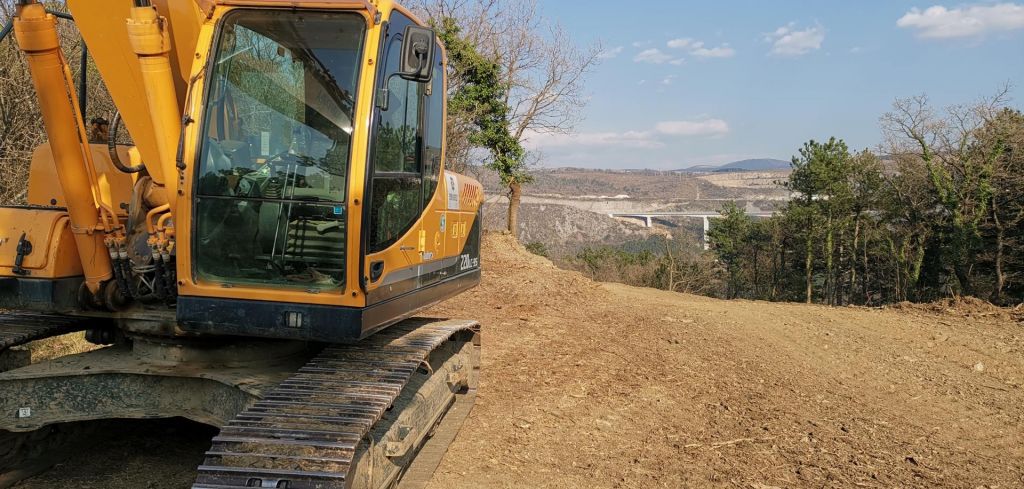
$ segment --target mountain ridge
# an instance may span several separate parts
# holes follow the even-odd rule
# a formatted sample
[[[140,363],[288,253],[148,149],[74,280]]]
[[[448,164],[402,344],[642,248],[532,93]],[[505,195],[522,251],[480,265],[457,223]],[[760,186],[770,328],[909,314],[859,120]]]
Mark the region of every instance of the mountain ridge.
[[[790,161],[768,158],[756,158],[737,161],[717,166],[713,165],[699,165],[679,170],[676,172],[693,173],[718,172],[746,172],[751,171],[784,170],[790,168]]]

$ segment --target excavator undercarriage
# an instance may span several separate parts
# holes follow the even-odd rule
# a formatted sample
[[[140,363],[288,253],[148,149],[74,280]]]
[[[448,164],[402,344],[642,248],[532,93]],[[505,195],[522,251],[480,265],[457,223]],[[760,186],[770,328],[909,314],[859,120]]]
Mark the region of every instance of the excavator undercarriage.
[[[34,450],[61,441],[51,428],[87,421],[111,419],[184,418],[221,428],[199,470],[194,488],[358,488],[421,487],[431,476],[452,437],[417,459],[443,421],[455,432],[474,401],[479,372],[479,326],[472,322],[410,319],[357,345],[310,345],[303,343],[233,342],[229,345],[137,337],[94,351],[0,371],[0,412],[17,414],[0,419],[0,442],[9,448],[0,451],[0,488],[33,474]],[[93,320],[49,315],[11,314],[0,316],[4,341],[0,356],[16,366],[20,345],[96,325]]]

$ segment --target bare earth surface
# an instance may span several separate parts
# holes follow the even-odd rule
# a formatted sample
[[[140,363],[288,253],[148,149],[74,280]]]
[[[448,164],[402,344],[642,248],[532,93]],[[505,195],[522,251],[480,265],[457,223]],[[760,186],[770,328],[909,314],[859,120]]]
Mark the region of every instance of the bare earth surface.
[[[995,310],[933,312],[930,307],[885,311],[723,301],[616,285],[599,285],[526,254],[511,241],[492,237],[484,253],[489,259],[483,287],[436,310],[437,314],[477,318],[484,324],[483,377],[479,401],[431,488],[526,487],[684,487],[713,485],[762,489],[766,487],[1024,487],[1024,325],[1007,312]]]
[[[1024,487],[1024,325],[1019,314],[979,305],[901,307],[884,311],[746,302],[729,302],[593,282],[575,273],[559,270],[504,237],[490,236],[485,242],[485,277],[483,286],[429,312],[433,316],[478,318],[484,326],[483,379],[477,405],[430,488],[621,487],[629,488],[715,486],[761,489],[773,487]],[[190,470],[202,456],[206,430],[160,428],[132,449],[119,442],[101,444],[21,487],[60,487],[63,480],[77,487],[188,487]]]

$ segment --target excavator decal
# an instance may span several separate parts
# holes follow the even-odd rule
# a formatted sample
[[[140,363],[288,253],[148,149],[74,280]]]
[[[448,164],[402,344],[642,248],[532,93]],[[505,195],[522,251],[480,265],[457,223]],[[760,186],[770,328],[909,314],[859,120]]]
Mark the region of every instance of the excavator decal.
[[[460,190],[457,176],[453,174],[449,174],[445,174],[447,185],[448,207],[449,210],[460,210],[461,208]]]

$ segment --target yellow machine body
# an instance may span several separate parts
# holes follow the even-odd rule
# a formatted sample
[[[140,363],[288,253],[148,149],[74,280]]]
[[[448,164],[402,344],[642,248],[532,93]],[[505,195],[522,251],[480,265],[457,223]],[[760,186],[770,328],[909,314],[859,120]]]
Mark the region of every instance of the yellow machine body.
[[[19,275],[15,272],[18,243],[22,238],[30,243],[39,243],[41,247],[25,257],[20,266],[30,277],[47,279],[70,278],[83,275],[82,268],[70,228],[70,221],[65,213],[36,208],[17,208],[5,207],[0,209],[0,222],[5,223],[4,227],[0,229],[0,275],[11,277]]]
[[[37,467],[39,454],[76,431],[50,426],[101,419],[186,418],[220,428],[196,474],[195,487],[250,487],[389,488],[429,478],[449,441],[472,407],[479,378],[479,325],[473,321],[404,319],[479,283],[482,190],[478,181],[445,170],[446,59],[435,34],[390,0],[67,0],[71,13],[117,109],[117,114],[85,114],[55,26],[68,15],[48,12],[38,0],[18,0],[13,31],[31,72],[48,139],[33,155],[26,205],[0,207],[0,409],[12,413],[0,422],[0,480],[26,476],[21,466]],[[15,350],[23,344],[83,330],[87,341],[108,347],[42,361]],[[112,117],[108,133],[99,118]]]
[[[27,203],[34,206],[66,208],[68,204],[59,180],[52,147],[47,143],[40,146],[34,151],[31,162],[27,196]],[[89,148],[98,173],[99,181],[110,198],[114,208],[122,220],[126,215],[125,207],[130,202],[135,178],[130,175],[119,172],[113,165],[106,145],[91,144]],[[126,146],[119,146],[118,151],[123,161],[131,161],[130,151]]]
[[[414,82],[394,71],[406,26],[423,26],[410,12],[389,0],[152,0],[151,5],[137,6],[132,1],[69,0],[68,6],[136,146],[119,148],[120,161],[143,161],[145,172],[129,176],[116,170],[103,145],[84,150],[83,117],[65,95],[75,90],[66,76],[54,79],[51,75],[70,72],[54,46],[53,19],[37,4],[22,5],[16,28],[19,43],[30,59],[51,143],[39,149],[33,162],[29,202],[46,208],[48,226],[36,221],[39,209],[6,209],[0,212],[0,228],[10,235],[31,234],[37,247],[50,249],[46,256],[26,255],[24,259],[44,276],[65,277],[79,270],[93,296],[117,297],[99,289],[133,287],[131,273],[159,265],[168,283],[150,295],[161,299],[139,308],[175,310],[179,327],[191,333],[353,342],[478,283],[481,185],[473,179],[444,170],[445,55],[437,43],[432,80]],[[323,45],[304,47],[303,28],[289,29],[280,18],[320,26],[336,21],[350,52]],[[13,266],[10,243],[0,244],[0,277],[20,278],[4,267]],[[296,88],[259,89],[252,86],[291,76]],[[407,204],[417,184],[422,188],[422,201],[411,210]],[[319,150],[315,157],[302,154],[300,141]],[[343,170],[338,158],[339,140],[347,144]],[[269,114],[258,122],[239,107]],[[405,111],[404,124],[390,125],[397,111]],[[258,37],[245,49],[225,50]],[[233,226],[247,231],[230,235]],[[264,283],[259,274],[275,277]],[[248,229],[236,222],[250,220]]]

